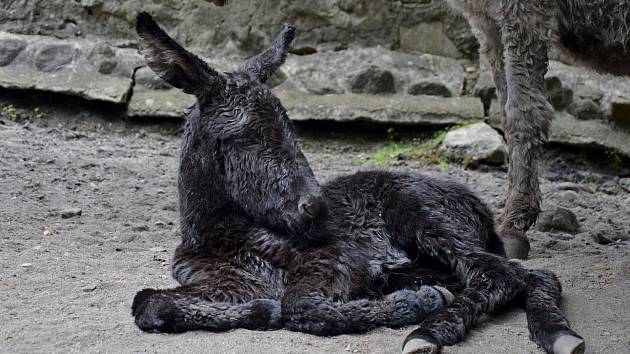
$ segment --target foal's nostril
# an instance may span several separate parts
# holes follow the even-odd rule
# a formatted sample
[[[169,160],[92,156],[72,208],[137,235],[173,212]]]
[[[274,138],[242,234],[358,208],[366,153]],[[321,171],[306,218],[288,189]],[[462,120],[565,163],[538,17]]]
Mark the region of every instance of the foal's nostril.
[[[323,198],[316,196],[308,196],[310,197],[301,198],[298,207],[299,213],[312,218],[316,216],[319,212],[321,208],[323,203]]]

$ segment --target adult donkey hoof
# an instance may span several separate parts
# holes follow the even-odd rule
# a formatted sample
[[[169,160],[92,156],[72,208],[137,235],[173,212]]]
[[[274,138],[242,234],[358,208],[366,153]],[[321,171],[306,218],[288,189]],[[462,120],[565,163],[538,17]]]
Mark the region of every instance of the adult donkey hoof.
[[[569,334],[565,334],[560,336],[554,341],[552,349],[554,354],[583,354],[585,351],[585,343],[582,339]]]
[[[432,342],[426,338],[420,337],[412,337],[407,339],[403,346],[402,354],[436,354],[440,353],[440,349],[438,345]]]
[[[498,233],[503,243],[505,252],[508,259],[527,259],[530,249],[530,244],[524,232],[519,230],[504,228],[500,228]]]

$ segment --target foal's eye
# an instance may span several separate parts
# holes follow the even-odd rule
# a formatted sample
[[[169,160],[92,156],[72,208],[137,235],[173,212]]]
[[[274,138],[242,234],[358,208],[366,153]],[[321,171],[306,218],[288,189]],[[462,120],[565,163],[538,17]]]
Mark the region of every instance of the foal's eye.
[[[249,147],[260,144],[257,141],[251,138],[247,137],[241,137],[237,138],[233,138],[233,144],[238,147]]]

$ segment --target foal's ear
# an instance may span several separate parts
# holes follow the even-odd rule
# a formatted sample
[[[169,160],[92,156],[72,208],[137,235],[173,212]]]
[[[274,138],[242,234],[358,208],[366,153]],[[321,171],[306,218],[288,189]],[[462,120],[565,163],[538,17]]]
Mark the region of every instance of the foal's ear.
[[[284,28],[276,38],[268,49],[254,57],[248,60],[240,70],[251,74],[258,78],[261,82],[266,82],[273,74],[284,62],[286,59],[289,48],[294,38],[296,29],[293,25],[285,24]]]
[[[136,29],[140,38],[141,50],[148,62],[148,66],[160,77],[169,84],[191,94],[201,94],[205,89],[215,87],[222,81],[221,76],[201,59],[187,51],[177,43],[162,30],[148,13],[142,12],[137,15]]]

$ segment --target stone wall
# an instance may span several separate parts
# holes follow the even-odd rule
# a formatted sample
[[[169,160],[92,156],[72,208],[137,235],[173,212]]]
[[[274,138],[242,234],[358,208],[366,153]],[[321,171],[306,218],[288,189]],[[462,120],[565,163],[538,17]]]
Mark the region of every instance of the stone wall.
[[[138,11],[149,11],[168,33],[220,71],[234,71],[245,59],[268,45],[286,21],[298,26],[297,36],[286,63],[269,83],[285,105],[291,118],[297,120],[370,121],[391,124],[453,125],[485,120],[497,130],[501,129],[493,84],[488,73],[482,73],[478,81],[476,59],[477,44],[464,19],[450,14],[443,0],[230,0],[226,6],[218,7],[205,0],[167,0],[155,1],[121,0],[4,0],[0,5],[0,87],[7,89],[29,89],[62,93],[124,106],[129,117],[181,117],[181,111],[192,103],[194,98],[170,87],[155,76],[138,53],[134,25]],[[551,100],[558,113],[551,132],[551,141],[568,145],[612,149],[630,157],[630,84],[627,78],[613,78],[554,62],[546,79]]]
[[[219,52],[229,52],[240,55],[250,55],[257,52],[266,45],[286,22],[296,25],[298,29],[295,45],[296,50],[317,50],[380,46],[404,52],[426,53],[456,57],[475,57],[477,45],[466,23],[460,18],[451,16],[443,0],[244,0],[230,0],[226,6],[218,7],[204,0],[174,0],[152,1],[128,0],[3,0],[0,6],[0,30],[22,34],[53,36],[59,38],[85,38],[98,37],[121,43],[135,41],[134,24],[136,14],[140,11],[148,11],[181,43],[206,56]]]

